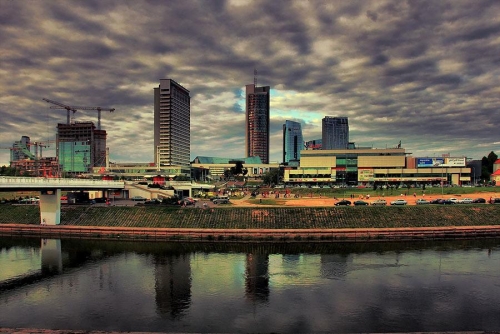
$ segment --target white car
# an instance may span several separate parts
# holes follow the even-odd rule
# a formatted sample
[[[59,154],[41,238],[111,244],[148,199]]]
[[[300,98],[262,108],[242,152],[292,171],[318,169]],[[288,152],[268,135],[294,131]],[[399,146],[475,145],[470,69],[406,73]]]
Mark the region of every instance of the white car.
[[[458,201],[460,202],[458,203],[463,204],[469,204],[473,203],[473,199],[471,198],[464,198]]]
[[[372,200],[371,205],[384,205],[384,207],[387,203],[385,199],[378,199],[373,201]]]
[[[449,198],[448,200],[456,204],[460,202],[459,201],[457,198]]]
[[[390,202],[390,205],[407,205],[407,201],[403,199],[397,199],[395,200]]]

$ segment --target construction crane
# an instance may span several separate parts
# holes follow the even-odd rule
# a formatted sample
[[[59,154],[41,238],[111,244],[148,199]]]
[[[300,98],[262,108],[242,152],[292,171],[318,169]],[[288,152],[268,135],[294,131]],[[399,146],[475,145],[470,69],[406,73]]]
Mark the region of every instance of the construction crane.
[[[69,125],[71,120],[70,111],[74,112],[73,113],[73,115],[76,111],[76,109],[72,107],[59,102],[44,98],[43,99],[43,100],[49,103],[56,105],[57,106],[52,106],[49,108],[54,109],[66,109],[67,111],[67,124]]]
[[[51,146],[49,144],[57,142],[54,140],[47,140],[49,141],[41,142],[36,141],[31,143],[30,142],[30,146],[35,146],[35,155],[36,159],[42,158],[42,148],[46,148]],[[40,150],[40,155],[38,155],[38,147]]]
[[[98,114],[98,118],[97,129],[100,130],[101,128],[101,111],[105,111],[114,112],[115,108],[94,107],[82,106],[71,106],[60,103],[56,101],[49,100],[44,98],[43,100],[53,104],[56,104],[58,106],[52,106],[49,108],[54,109],[66,109],[68,112],[68,125],[69,123],[69,110],[73,111],[73,113],[77,111],[78,110],[97,110]]]

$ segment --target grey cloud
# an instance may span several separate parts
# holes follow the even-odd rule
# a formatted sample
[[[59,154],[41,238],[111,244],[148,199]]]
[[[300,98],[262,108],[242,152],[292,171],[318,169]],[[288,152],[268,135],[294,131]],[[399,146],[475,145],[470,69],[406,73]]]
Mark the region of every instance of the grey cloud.
[[[4,124],[16,124],[2,129],[3,145],[19,139],[25,129],[47,129],[47,124],[56,120],[65,121],[64,112],[49,110],[42,96],[73,104],[94,104],[118,108],[115,113],[104,116],[112,156],[121,156],[126,135],[120,133],[121,125],[133,121],[142,132],[135,140],[146,148],[152,145],[150,132],[152,127],[153,89],[161,78],[173,78],[192,92],[192,155],[223,155],[242,156],[244,151],[244,113],[238,101],[245,97],[241,87],[253,82],[253,69],[258,69],[258,84],[313,95],[307,100],[290,98],[285,107],[301,112],[305,139],[320,138],[320,120],[310,120],[310,112],[350,116],[353,142],[381,147],[399,140],[434,153],[458,140],[469,143],[456,148],[456,153],[471,156],[477,152],[476,145],[498,141],[495,126],[500,120],[497,112],[499,101],[495,89],[500,84],[496,73],[500,59],[498,48],[492,41],[499,29],[500,5],[495,1],[391,1],[377,2],[355,1],[257,1],[236,5],[223,1],[186,1],[165,3],[161,1],[88,1],[75,3],[42,0],[33,2],[9,1],[0,3],[0,37],[3,43],[0,83],[3,94],[0,98],[0,113]],[[280,160],[282,120],[271,113],[273,160]],[[142,161],[152,161],[152,150],[145,149],[133,157]],[[233,98],[219,106],[222,93]],[[206,139],[210,138],[221,144],[211,148]],[[484,146],[483,156],[496,146]],[[0,152],[0,163],[6,161],[4,152]],[[94,115],[81,113],[79,117],[90,117]]]

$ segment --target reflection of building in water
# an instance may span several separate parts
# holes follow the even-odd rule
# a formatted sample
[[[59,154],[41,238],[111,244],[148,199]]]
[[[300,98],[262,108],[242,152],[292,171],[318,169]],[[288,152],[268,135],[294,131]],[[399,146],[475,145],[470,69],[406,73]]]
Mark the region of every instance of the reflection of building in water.
[[[183,312],[190,306],[191,296],[191,271],[189,254],[183,254],[179,255],[168,255],[155,258],[155,286],[157,311],[163,315],[170,315],[175,318],[181,316]]]
[[[320,262],[321,263],[320,272],[320,276],[323,278],[343,278],[347,273],[350,269],[348,264],[353,262],[352,256],[343,255],[339,254],[322,254]]]
[[[41,271],[43,275],[46,275],[62,273],[63,265],[62,267],[61,239],[41,239]]]
[[[246,290],[245,290],[247,298],[257,301],[267,301],[269,294],[269,276],[268,272],[269,260],[269,254],[247,254],[246,263],[246,279],[245,284]]]

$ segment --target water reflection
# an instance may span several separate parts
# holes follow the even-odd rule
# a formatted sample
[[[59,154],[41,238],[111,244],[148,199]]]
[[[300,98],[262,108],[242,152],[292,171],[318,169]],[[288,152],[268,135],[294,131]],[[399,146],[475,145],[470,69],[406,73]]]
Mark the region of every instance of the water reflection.
[[[154,259],[155,273],[155,299],[158,313],[163,316],[170,316],[174,319],[183,315],[185,310],[189,307],[191,300],[191,277],[190,258],[188,254],[173,254],[175,255],[165,256],[155,255]]]
[[[500,330],[500,274],[500,240],[416,243],[330,244],[253,244],[108,242],[72,239],[66,240],[0,238],[0,325],[9,327],[62,328],[80,330],[184,332],[383,332]]]
[[[246,257],[245,288],[245,294],[248,299],[252,301],[265,303],[268,299],[269,293],[269,276],[268,272],[269,258],[269,254],[261,253],[254,253],[252,254],[247,254]]]
[[[62,261],[61,243],[60,239],[41,239],[41,271],[42,275],[47,276],[53,275],[61,273],[63,268]]]

